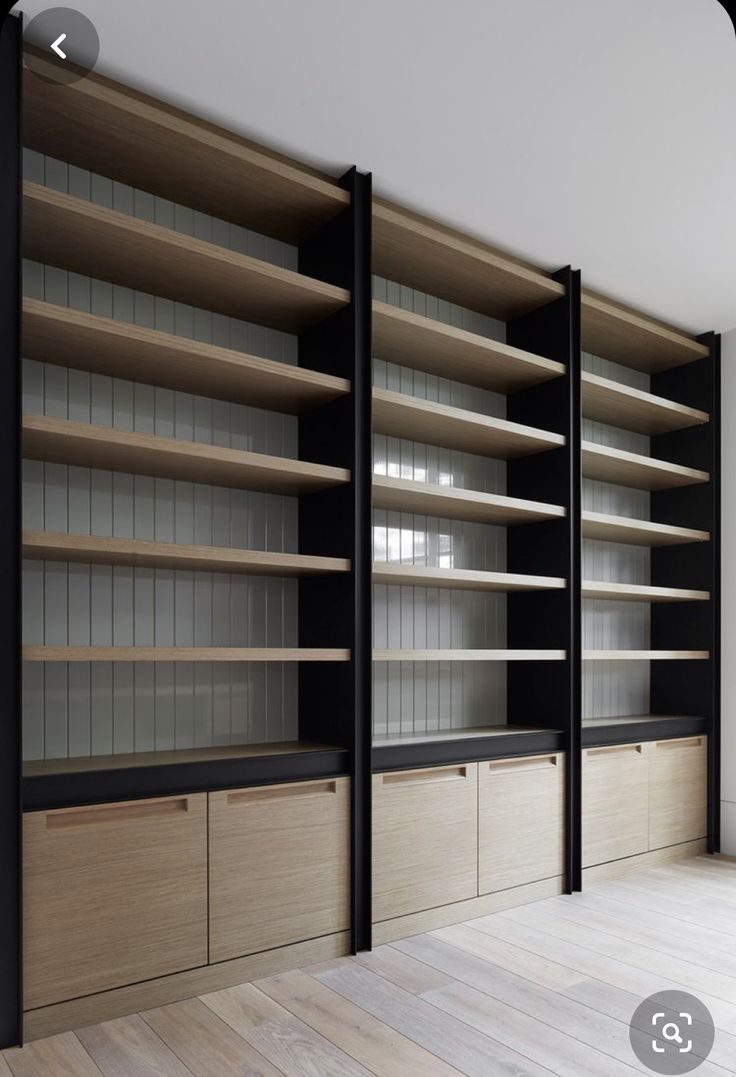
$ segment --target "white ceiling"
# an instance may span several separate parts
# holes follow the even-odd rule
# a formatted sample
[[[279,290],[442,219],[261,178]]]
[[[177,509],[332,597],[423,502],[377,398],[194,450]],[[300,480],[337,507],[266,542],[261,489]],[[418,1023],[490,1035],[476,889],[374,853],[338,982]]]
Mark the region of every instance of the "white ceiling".
[[[736,327],[736,38],[727,14],[717,0],[215,0],[205,4],[188,0],[75,0],[78,9],[93,19],[101,40],[99,70],[336,174],[351,164],[373,172],[376,191],[551,269],[569,263],[584,270],[584,283],[695,332]],[[28,1],[15,7],[31,17],[50,3]]]

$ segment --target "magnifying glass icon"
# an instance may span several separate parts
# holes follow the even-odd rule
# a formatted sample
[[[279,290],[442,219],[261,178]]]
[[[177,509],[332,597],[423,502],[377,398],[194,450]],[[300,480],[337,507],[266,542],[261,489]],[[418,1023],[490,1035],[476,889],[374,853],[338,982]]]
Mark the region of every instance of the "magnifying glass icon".
[[[679,1027],[675,1022],[671,1022],[664,1025],[661,1031],[661,1037],[670,1042],[675,1042],[681,1045],[684,1043],[680,1033]]]

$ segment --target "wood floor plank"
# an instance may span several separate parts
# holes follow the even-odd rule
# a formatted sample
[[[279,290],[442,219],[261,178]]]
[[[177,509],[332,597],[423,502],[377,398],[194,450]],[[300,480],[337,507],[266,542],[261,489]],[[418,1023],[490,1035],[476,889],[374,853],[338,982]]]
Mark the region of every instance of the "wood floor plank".
[[[352,960],[380,975],[412,994],[418,995],[430,990],[444,986],[451,982],[451,978],[420,962],[392,946],[382,945],[372,951],[358,954]]]
[[[444,1012],[451,1015],[538,1063],[561,1077],[624,1077],[635,1074],[636,1070],[620,1060],[614,1059],[560,1031],[462,983],[455,983],[426,993],[422,997]]]
[[[294,1015],[357,1061],[366,1066],[377,1077],[415,1077],[420,1074],[424,1077],[459,1077],[459,1071],[386,1025],[349,1000],[336,993],[313,977],[303,972],[295,971],[256,982],[259,989],[280,1003]]]
[[[583,996],[578,995],[579,985],[574,985],[563,993],[541,987],[515,974],[431,936],[422,935],[393,944],[453,976],[455,981],[465,984],[520,1011],[553,1028],[564,1030],[567,1034],[598,1051],[649,1074],[649,1068],[637,1062],[631,1052],[628,1018],[620,1019],[588,1008]],[[630,1011],[634,1011],[639,998]]]
[[[700,926],[703,922],[703,916],[696,903],[681,900],[673,886],[664,891],[661,887],[654,890],[648,886],[640,885],[633,880],[609,882],[607,889],[591,891],[597,893],[605,893],[628,904],[633,909],[642,909],[656,913],[661,910],[662,914],[680,922]],[[708,917],[708,924],[728,937],[736,937],[736,918],[716,915],[711,907]]]
[[[371,1077],[371,1072],[253,985],[247,984],[206,996],[202,999],[218,1016],[288,1077]]]
[[[81,1043],[105,1077],[179,1077],[193,1077],[192,1073],[161,1040],[139,1015],[133,1015],[82,1029],[77,1034]]]
[[[625,1028],[627,1042],[630,1021],[641,1000],[639,996],[598,980],[590,980],[574,986],[564,993],[570,998],[576,1000],[592,1015],[606,1015]],[[729,1072],[736,1072],[736,1037],[719,1028],[708,1061],[713,1065]],[[648,1031],[644,1021],[640,1030]],[[642,1067],[647,1074],[651,1072],[648,1067]],[[702,1068],[697,1071],[702,1074]]]
[[[431,933],[433,937],[439,938],[468,952],[477,954],[507,970],[513,971],[539,985],[553,989],[564,989],[582,978],[576,971],[565,965],[506,942],[503,938],[492,938],[487,934],[466,925],[454,925],[450,927],[439,929]]]
[[[643,924],[640,918],[622,920],[603,912],[584,907],[577,899],[577,894],[561,899],[558,904],[553,901],[543,903],[542,912],[550,916],[558,917],[567,923],[599,931],[608,936],[654,950],[713,971],[736,978],[736,953],[705,946],[702,942],[692,943],[682,934],[673,931],[665,925]]]
[[[0,1077],[12,1077],[12,1074],[7,1062],[5,1060],[3,1054],[0,1053]]]
[[[736,886],[730,878],[723,877],[720,873],[714,875],[697,867],[691,867],[684,863],[677,872],[663,866],[656,869],[655,877],[665,880],[677,880],[680,885],[694,887],[697,891],[711,896],[715,899],[732,903],[734,907],[734,912],[736,916]]]
[[[552,936],[548,933],[511,921],[504,913],[473,922],[474,930],[494,936],[498,935],[520,948],[564,965],[588,978],[602,979],[637,994],[642,998],[658,991],[670,989],[687,990],[681,980],[670,980],[649,968],[643,969],[619,959],[594,951],[579,944]],[[711,1011],[716,1026],[730,1032],[736,1032],[736,1006],[713,995],[699,992],[699,997]]]
[[[3,1056],[9,1068],[5,1071],[0,1065],[0,1077],[5,1077],[6,1072],[14,1077],[101,1077],[101,1072],[74,1033],[69,1032],[31,1043],[22,1048],[17,1048],[6,1051]]]
[[[463,1023],[451,1015],[442,1013],[426,1001],[405,991],[372,972],[353,963],[352,967],[341,969],[321,975],[319,979],[333,990],[349,999],[383,1022],[456,1068],[469,1077],[528,1077],[541,1077],[549,1071]]]
[[[145,1012],[140,1015],[167,1046],[196,1077],[241,1077],[246,1074],[250,1077],[283,1077],[283,1072],[275,1067],[223,1021],[199,999],[191,999]]]

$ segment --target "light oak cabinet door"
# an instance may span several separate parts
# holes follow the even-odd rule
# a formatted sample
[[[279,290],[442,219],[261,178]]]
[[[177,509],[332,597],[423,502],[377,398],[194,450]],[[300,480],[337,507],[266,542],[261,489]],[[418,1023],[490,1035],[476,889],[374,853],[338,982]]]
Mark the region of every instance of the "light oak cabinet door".
[[[25,1009],[30,1009],[207,964],[207,794],[198,795],[27,813],[24,817],[24,952]]]
[[[564,756],[559,754],[536,757],[508,759],[479,763],[479,894],[485,894],[560,875],[564,873]]]
[[[586,749],[583,753],[582,795],[582,856],[583,868],[631,856],[648,851],[649,845],[648,804],[648,768],[646,746],[641,743]]]
[[[649,745],[649,848],[656,849],[705,837],[707,830],[707,737],[690,738],[655,742]]]
[[[350,815],[349,778],[337,778],[210,793],[209,802],[210,849],[210,962],[216,962],[348,929],[350,925]]]
[[[477,763],[380,774],[373,777],[373,920],[377,922],[477,896]]]

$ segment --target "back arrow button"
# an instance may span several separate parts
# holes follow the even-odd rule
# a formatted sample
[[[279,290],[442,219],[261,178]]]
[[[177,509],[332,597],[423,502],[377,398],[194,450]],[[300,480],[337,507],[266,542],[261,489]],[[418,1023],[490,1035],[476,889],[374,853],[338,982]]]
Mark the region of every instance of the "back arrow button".
[[[67,58],[65,53],[59,47],[62,42],[66,39],[67,35],[64,33],[59,36],[50,46],[50,47],[60,58],[64,60]]]

